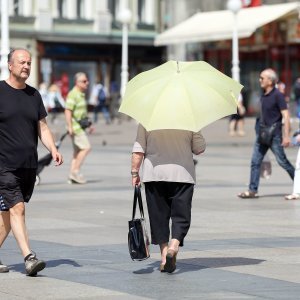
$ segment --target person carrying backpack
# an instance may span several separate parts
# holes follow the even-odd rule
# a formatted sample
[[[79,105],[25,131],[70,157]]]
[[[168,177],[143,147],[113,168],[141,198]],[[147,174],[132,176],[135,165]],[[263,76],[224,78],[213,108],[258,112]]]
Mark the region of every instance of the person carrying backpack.
[[[97,123],[98,119],[98,114],[100,111],[103,115],[107,125],[111,123],[111,119],[108,107],[107,106],[107,99],[108,93],[106,87],[100,83],[99,83],[97,84],[96,84],[92,92],[92,96],[94,104],[94,123]]]

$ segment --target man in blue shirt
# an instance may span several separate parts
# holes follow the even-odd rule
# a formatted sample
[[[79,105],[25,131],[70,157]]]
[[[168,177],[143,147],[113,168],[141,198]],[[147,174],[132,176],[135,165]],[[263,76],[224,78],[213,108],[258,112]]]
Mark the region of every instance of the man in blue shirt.
[[[260,175],[260,170],[263,158],[269,149],[273,152],[279,165],[286,170],[293,181],[294,177],[295,169],[287,158],[284,151],[284,147],[288,147],[290,143],[289,130],[290,132],[290,122],[288,109],[283,94],[279,92],[277,88],[275,87],[277,82],[277,75],[274,70],[268,68],[261,72],[259,80],[260,80],[260,85],[264,92],[260,99],[261,103],[261,115],[256,124],[256,139],[251,162],[251,172],[249,190],[238,194],[238,197],[243,198],[258,198],[258,191]],[[260,122],[263,122],[266,126],[270,126],[277,123],[277,125],[274,132],[272,141],[270,146],[261,143],[258,137]],[[282,124],[282,119],[283,121],[283,127]]]

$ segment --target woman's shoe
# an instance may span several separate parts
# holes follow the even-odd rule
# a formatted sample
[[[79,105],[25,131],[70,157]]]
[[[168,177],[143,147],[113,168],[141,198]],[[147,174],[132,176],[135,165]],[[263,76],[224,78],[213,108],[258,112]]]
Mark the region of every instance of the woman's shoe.
[[[164,271],[169,273],[173,273],[176,269],[176,260],[177,252],[174,251],[176,250],[169,249],[166,256],[166,264],[164,266]]]
[[[299,200],[300,199],[300,195],[298,194],[291,194],[286,196],[285,195],[285,200]]]
[[[166,272],[164,268],[165,268],[165,264],[162,264],[161,262],[160,266],[159,270],[160,268],[160,272]]]

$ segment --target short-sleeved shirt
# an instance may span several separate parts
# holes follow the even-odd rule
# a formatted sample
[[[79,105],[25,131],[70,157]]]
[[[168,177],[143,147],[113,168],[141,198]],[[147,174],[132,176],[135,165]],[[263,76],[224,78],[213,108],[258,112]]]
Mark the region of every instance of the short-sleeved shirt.
[[[263,121],[265,125],[270,126],[273,124],[277,123],[279,124],[276,128],[275,134],[281,134],[281,126],[279,125],[282,123],[282,116],[281,111],[287,109],[287,104],[284,98],[284,96],[277,88],[273,88],[270,93],[261,95],[261,106],[262,110],[261,113],[263,117]],[[261,122],[261,117],[260,120]]]
[[[193,160],[193,153],[198,154],[204,151],[206,146],[204,138],[200,132],[195,133],[190,131],[182,130],[175,130],[171,129],[165,130],[156,130],[147,132],[143,126],[139,125],[138,127],[136,140],[134,144],[132,152],[137,152],[144,153],[144,159],[141,180],[144,182],[158,181],[177,182],[190,183],[195,184],[196,180],[195,172],[195,168]]]
[[[23,89],[16,89],[12,87],[4,81],[0,81],[0,166],[8,169],[31,168],[37,168],[38,121],[46,117],[47,113],[44,107],[40,93],[34,88],[28,85]]]
[[[66,100],[65,108],[72,111],[72,124],[73,130],[75,134],[81,134],[85,132],[77,121],[87,116],[88,115],[87,110],[87,104],[85,98],[85,94],[81,92],[75,87],[68,93]]]

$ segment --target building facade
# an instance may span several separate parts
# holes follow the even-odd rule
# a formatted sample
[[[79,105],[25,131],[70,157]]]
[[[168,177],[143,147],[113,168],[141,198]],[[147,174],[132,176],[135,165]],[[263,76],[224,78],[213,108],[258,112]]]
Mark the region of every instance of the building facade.
[[[118,16],[126,6],[131,10],[132,16],[129,26],[129,77],[133,77],[137,73],[160,64],[163,56],[163,48],[153,48],[153,40],[158,30],[160,15],[160,1],[156,0],[50,0],[9,0],[9,25],[10,47],[24,47],[31,51],[33,57],[31,78],[29,83],[37,87],[41,82],[45,82],[49,85],[54,82],[60,85],[64,97],[73,84],[73,75],[80,71],[87,73],[91,83],[100,81],[109,87],[113,82],[115,87],[120,85],[122,38],[122,25],[118,20]]]
[[[293,96],[293,84],[300,75],[300,28],[299,15],[296,11],[295,14],[288,20],[279,19],[260,28],[249,38],[239,40],[239,52],[241,83],[245,86],[243,87],[244,99],[250,113],[255,113],[255,106],[260,90],[258,78],[262,69],[269,67],[273,68],[278,72],[280,80],[286,84],[286,93]],[[231,40],[223,40],[219,41],[175,44],[167,46],[166,55],[168,59],[189,60],[206,60],[218,69],[231,77],[232,59],[232,47]],[[166,30],[187,19],[196,13],[226,9],[227,0],[204,0],[200,1],[194,0],[177,0],[175,5],[173,0],[165,0],[165,6],[168,7],[168,13],[164,20],[163,28]],[[242,0],[242,4],[250,4],[255,2],[258,5],[264,5],[279,4],[291,2],[295,2],[295,0],[270,0],[252,1]]]
[[[9,4],[9,23],[10,47],[25,47],[33,53],[32,72],[29,83],[36,87],[42,82],[49,84],[55,82],[59,84],[64,97],[73,84],[73,74],[79,71],[87,72],[91,83],[101,80],[108,88],[112,85],[117,89],[120,85],[122,38],[122,25],[118,19],[118,15],[126,6],[131,10],[132,16],[129,26],[129,79],[142,71],[147,70],[169,59],[186,60],[206,60],[227,75],[231,76],[231,41],[210,42],[179,44],[163,47],[154,47],[154,39],[157,34],[185,20],[199,11],[203,12],[226,9],[227,0],[42,0],[7,0]],[[257,76],[264,67],[273,67],[279,72],[280,78],[287,86],[287,92],[290,93],[293,81],[300,75],[300,41],[289,28],[295,28],[300,31],[298,18],[290,23],[276,22],[266,26],[257,31],[251,38],[240,40],[240,58],[241,82],[244,86],[245,102],[251,102],[252,95],[259,91]],[[278,0],[255,0],[264,4],[278,4],[284,1]],[[241,0],[245,3],[252,1]],[[293,0],[283,2],[294,2]]]

